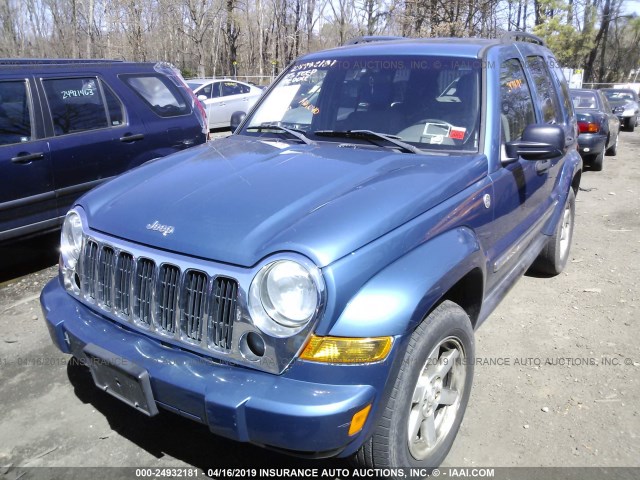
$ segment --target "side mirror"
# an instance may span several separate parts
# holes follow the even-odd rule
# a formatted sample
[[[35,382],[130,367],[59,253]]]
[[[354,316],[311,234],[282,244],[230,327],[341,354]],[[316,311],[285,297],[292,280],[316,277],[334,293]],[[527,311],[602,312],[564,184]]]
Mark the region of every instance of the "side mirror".
[[[506,144],[506,154],[509,159],[517,159],[519,156],[526,160],[545,160],[561,156],[565,148],[565,132],[559,125],[539,124],[531,124],[526,127],[520,140],[513,141]]]
[[[198,95],[197,99],[201,102],[202,102],[208,99],[209,98],[205,95]]]
[[[238,127],[244,120],[246,116],[246,113],[241,111],[236,111],[231,115],[230,124],[231,131],[234,132]]]

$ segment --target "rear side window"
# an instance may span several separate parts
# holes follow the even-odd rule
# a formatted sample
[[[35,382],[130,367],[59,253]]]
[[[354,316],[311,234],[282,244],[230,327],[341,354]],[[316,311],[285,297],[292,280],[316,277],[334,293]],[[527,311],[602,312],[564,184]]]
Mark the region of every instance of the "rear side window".
[[[520,139],[526,126],[535,122],[535,117],[531,93],[521,63],[516,59],[511,59],[504,62],[501,67],[500,77],[502,140],[504,142]]]
[[[176,86],[163,76],[150,74],[152,75],[131,75],[123,76],[126,82],[138,95],[142,97],[155,113],[162,117],[171,117],[190,113],[190,109],[186,102],[178,90]]]
[[[249,93],[250,89],[249,87],[235,82],[224,82],[221,84],[222,90],[222,96],[226,96],[233,95]]]
[[[552,80],[548,69],[543,58],[539,56],[528,56],[527,63],[531,72],[537,93],[538,104],[543,116],[544,123],[562,123],[562,116],[561,111]]]
[[[0,145],[4,145],[27,142],[32,139],[32,135],[31,104],[26,81],[7,81],[5,82],[0,82]]]
[[[101,84],[97,78],[92,77],[48,79],[42,80],[53,123],[55,136],[122,125],[124,119],[124,112],[122,104],[108,88],[101,88]]]

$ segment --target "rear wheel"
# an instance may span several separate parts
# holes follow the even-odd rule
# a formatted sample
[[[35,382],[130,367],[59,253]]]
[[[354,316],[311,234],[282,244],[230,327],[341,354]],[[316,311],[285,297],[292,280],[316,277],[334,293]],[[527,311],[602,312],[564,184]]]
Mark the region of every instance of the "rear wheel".
[[[600,153],[594,156],[591,160],[589,164],[592,170],[597,171],[602,171],[603,167],[604,157],[604,152],[600,152]]]
[[[610,156],[614,156],[617,154],[617,150],[619,138],[619,134],[616,134],[616,136],[614,142],[606,151],[606,155]]]
[[[392,393],[372,436],[360,449],[353,458],[354,463],[367,468],[398,467],[435,468],[443,461],[450,449],[460,426],[469,399],[473,374],[474,342],[473,331],[469,317],[461,307],[450,301],[444,301],[425,318],[412,334],[400,371],[395,381]]]
[[[536,260],[533,266],[534,270],[551,275],[557,275],[563,271],[568,260],[573,233],[575,213],[575,194],[572,188],[570,189],[563,213],[559,223],[553,235],[549,239],[547,244]]]

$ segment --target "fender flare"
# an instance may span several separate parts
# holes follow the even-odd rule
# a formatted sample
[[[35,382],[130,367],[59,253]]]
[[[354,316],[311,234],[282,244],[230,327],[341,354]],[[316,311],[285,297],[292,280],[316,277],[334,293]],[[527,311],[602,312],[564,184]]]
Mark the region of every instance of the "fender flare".
[[[480,268],[484,280],[486,269],[486,261],[478,240],[473,231],[466,227],[459,227],[442,234],[417,247],[386,267],[369,280],[350,300],[328,333],[334,336],[358,337],[393,336],[402,335],[413,330],[440,299],[461,279],[472,270]]]

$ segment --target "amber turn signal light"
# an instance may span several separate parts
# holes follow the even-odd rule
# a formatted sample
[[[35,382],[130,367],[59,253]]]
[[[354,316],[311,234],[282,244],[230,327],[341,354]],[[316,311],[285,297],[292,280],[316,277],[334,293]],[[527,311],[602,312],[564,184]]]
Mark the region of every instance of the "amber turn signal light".
[[[392,344],[392,337],[357,338],[347,337],[321,337],[313,335],[310,339],[300,355],[301,359],[317,362],[341,364],[355,364],[370,363],[384,360],[390,351]]]

